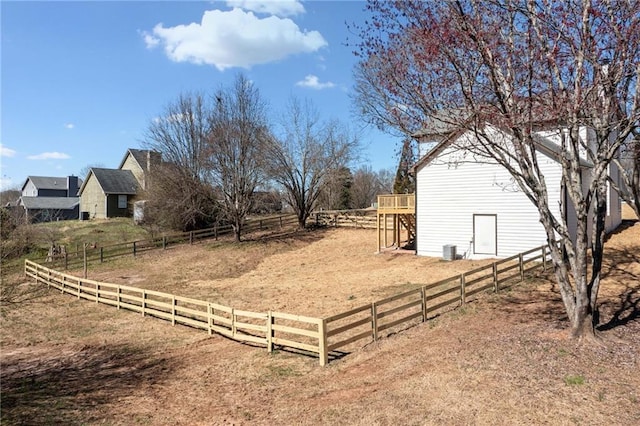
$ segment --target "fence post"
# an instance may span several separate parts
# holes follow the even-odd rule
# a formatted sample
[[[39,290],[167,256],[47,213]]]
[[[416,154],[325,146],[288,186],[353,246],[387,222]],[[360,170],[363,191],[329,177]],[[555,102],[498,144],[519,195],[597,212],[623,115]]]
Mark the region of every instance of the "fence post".
[[[373,302],[371,306],[372,324],[372,336],[374,341],[378,341],[378,335],[377,314],[377,307],[376,302]]]
[[[133,241],[132,246],[132,248],[133,256],[136,257],[136,241]]]
[[[218,225],[217,222],[214,226],[214,235],[216,242],[218,238]]]
[[[272,353],[273,351],[273,341],[274,333],[273,329],[274,319],[272,313],[272,311],[268,311],[267,316],[267,329],[266,333],[267,345],[267,349],[268,353]]]
[[[100,285],[99,283],[96,283],[96,303],[99,303]]]
[[[237,332],[236,323],[236,316],[234,312],[234,308],[232,308],[231,311],[231,316],[232,322],[231,326],[232,332],[232,336],[235,337]]]
[[[425,286],[421,286],[421,298],[422,318],[422,322],[426,322],[427,320],[427,314],[428,314],[427,310],[427,306],[426,291]]]
[[[213,317],[213,309],[211,303],[208,303],[207,306],[208,331],[208,335],[210,336],[212,335]],[[175,302],[175,298],[174,296],[174,300]]]
[[[80,280],[78,280],[77,285],[77,298],[80,299],[81,297],[81,293],[82,281]]]
[[[189,234],[189,244],[193,244],[193,231],[190,231]]]
[[[279,216],[279,227],[281,230],[283,226],[282,221],[282,216]]]
[[[87,276],[87,243],[84,243],[83,246],[83,276],[86,280]]]
[[[524,281],[524,272],[523,257],[522,253],[519,253],[519,261],[520,277],[521,281]]]
[[[493,274],[494,288],[494,292],[498,293],[498,277],[497,266],[497,262],[493,262],[492,267],[493,265]]]
[[[121,288],[119,284],[117,287],[117,309],[119,310],[121,306]]]
[[[546,272],[546,246],[542,246],[542,257],[543,267],[543,271]]]
[[[464,273],[460,275],[460,302],[461,306],[465,304],[466,294],[466,288],[465,290],[466,284],[465,279],[465,275]]]
[[[162,247],[164,251],[166,248],[166,240],[167,242],[166,236],[163,235],[162,240]]]
[[[100,263],[103,263],[104,258],[103,247],[100,247],[99,255],[100,257]]]
[[[142,314],[143,318],[145,316],[146,302],[146,290],[143,289],[142,292]]]
[[[177,301],[175,295],[172,295],[172,301],[171,316],[172,314],[171,321],[173,326],[175,326],[176,322],[176,311]]]
[[[318,323],[319,341],[319,360],[320,366],[325,366],[328,362],[327,338],[326,325],[326,319],[320,319]]]

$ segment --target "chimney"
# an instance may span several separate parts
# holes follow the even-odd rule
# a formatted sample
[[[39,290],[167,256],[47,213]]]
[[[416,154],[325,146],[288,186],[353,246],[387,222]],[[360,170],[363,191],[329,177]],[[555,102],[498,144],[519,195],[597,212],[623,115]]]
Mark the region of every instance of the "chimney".
[[[73,175],[67,177],[67,197],[76,197],[78,193],[79,188],[78,185],[78,177]]]
[[[148,150],[147,153],[147,158],[146,171],[149,172],[151,171],[152,167],[159,165],[161,161],[161,154],[158,152],[150,150]]]
[[[147,150],[146,163],[146,167],[144,179],[144,189],[148,189],[149,185],[151,169],[157,166],[161,163],[161,154],[162,153],[150,150]]]

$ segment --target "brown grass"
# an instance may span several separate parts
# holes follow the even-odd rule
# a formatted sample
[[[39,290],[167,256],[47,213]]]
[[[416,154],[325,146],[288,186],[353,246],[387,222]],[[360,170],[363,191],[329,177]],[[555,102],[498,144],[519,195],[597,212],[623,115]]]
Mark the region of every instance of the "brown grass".
[[[567,338],[567,321],[554,284],[544,279],[532,280],[497,295],[490,295],[445,315],[369,345],[321,369],[315,359],[283,352],[270,355],[264,350],[198,331],[51,292],[37,304],[25,305],[2,322],[2,423],[13,424],[305,424],[635,424],[640,422],[640,224],[627,222],[625,229],[613,235],[607,243],[607,264],[600,298],[602,304],[601,331],[607,344],[602,346],[580,343]],[[374,255],[375,233],[368,231],[328,230],[238,245],[213,242],[159,252],[91,268],[90,278],[170,291],[176,294],[210,299],[245,309],[276,309],[292,313],[325,316],[389,295],[414,284],[431,282],[481,264],[477,262],[449,262],[393,253]]]

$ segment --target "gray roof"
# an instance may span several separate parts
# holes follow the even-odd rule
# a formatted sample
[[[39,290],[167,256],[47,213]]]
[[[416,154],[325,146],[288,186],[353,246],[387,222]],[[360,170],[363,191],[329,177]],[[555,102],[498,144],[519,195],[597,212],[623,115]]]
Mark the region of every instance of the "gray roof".
[[[471,117],[471,114],[462,109],[450,109],[437,112],[431,116],[427,117],[422,128],[410,136],[416,138],[424,138],[430,136],[445,136],[464,127],[464,123]]]
[[[97,168],[92,168],[91,170],[105,194],[128,194],[133,195],[137,193],[138,187],[138,183],[133,173],[129,170]]]
[[[142,150],[130,148],[128,151],[129,151],[136,160],[140,166],[144,169],[147,162],[147,155],[148,151],[146,150]]]
[[[139,149],[129,148],[126,153],[121,162],[118,168],[121,168],[126,160],[128,155],[131,154],[143,170],[146,170],[148,158],[149,155],[160,155],[160,153],[155,151],[149,150],[143,150]]]
[[[30,210],[35,209],[71,210],[75,208],[79,203],[79,197],[42,197],[22,196],[18,202],[26,208]]]
[[[50,189],[67,190],[68,176],[58,177],[32,176],[28,176],[23,188],[30,179],[37,189]],[[78,178],[78,187],[82,186],[82,179]]]
[[[561,146],[547,138],[541,136],[536,134],[532,135],[534,142],[539,149],[545,150],[557,161],[559,161],[559,157],[563,154]],[[592,163],[586,159],[582,157],[579,158],[581,168],[582,167],[589,168],[593,167]]]

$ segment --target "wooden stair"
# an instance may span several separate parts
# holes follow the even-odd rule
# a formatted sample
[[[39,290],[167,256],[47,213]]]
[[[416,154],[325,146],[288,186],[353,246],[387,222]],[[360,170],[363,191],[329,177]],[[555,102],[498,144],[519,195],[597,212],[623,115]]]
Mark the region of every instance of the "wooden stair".
[[[414,242],[416,237],[416,227],[415,214],[399,214],[399,220],[402,225],[407,230],[408,234],[408,243],[410,244]]]

